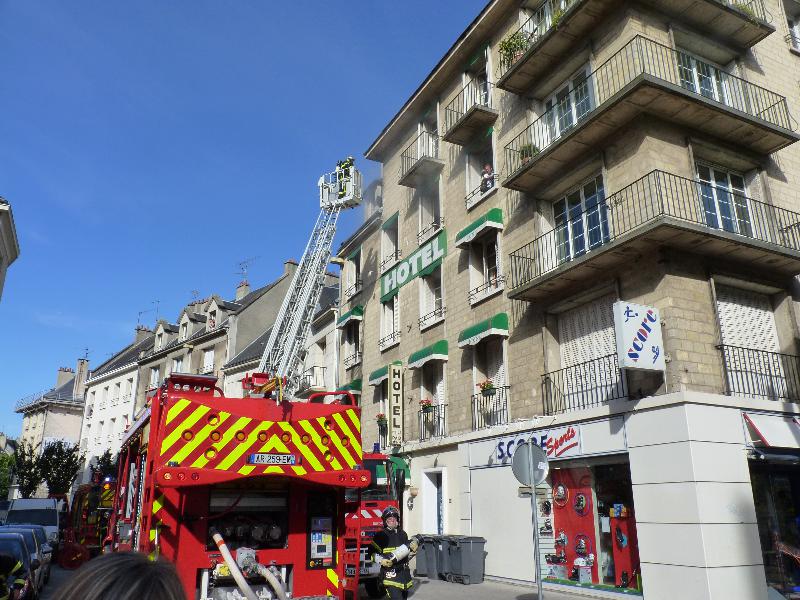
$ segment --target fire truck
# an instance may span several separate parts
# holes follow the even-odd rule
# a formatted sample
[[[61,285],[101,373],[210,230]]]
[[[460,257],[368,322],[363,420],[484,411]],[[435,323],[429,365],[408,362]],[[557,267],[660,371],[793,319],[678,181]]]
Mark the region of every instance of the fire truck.
[[[112,477],[102,478],[98,477],[95,481],[81,485],[76,489],[69,514],[64,536],[65,540],[64,549],[60,556],[61,566],[68,568],[77,568],[82,562],[100,553],[102,545],[108,534],[108,527],[113,507],[116,488],[116,480]]]

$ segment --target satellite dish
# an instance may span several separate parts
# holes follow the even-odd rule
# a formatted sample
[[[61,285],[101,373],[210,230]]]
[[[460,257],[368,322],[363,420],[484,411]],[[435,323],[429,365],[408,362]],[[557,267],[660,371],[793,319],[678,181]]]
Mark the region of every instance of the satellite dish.
[[[518,481],[525,486],[537,485],[543,482],[546,478],[549,472],[549,466],[547,456],[544,450],[536,444],[526,443],[517,445],[514,452],[512,460],[512,471]],[[531,462],[533,467],[533,482],[531,482]]]

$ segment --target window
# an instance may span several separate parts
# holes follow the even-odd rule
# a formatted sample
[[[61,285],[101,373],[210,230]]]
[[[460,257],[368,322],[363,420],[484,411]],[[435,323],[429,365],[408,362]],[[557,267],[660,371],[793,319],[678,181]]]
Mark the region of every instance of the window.
[[[208,373],[213,372],[214,368],[214,349],[212,348],[207,349],[203,350],[203,360],[202,373]]]
[[[419,321],[420,329],[424,329],[439,322],[444,319],[445,308],[443,300],[442,282],[441,275],[441,267],[437,267],[430,275],[420,278],[421,286],[420,319]]]
[[[484,339],[475,346],[473,352],[473,364],[475,384],[477,390],[477,384],[482,381],[491,380],[495,387],[500,388],[506,386],[506,371],[504,357],[504,349],[503,338],[498,336],[492,336]]]
[[[491,137],[483,139],[483,143],[466,154],[466,192],[465,203],[468,210],[472,208],[497,188]]]
[[[400,257],[399,246],[399,221],[398,214],[396,213],[386,221],[382,227],[381,240],[382,250],[381,271],[383,271],[396,263]]]
[[[361,250],[360,248],[348,256],[345,266],[345,286],[345,296],[349,299],[361,291],[362,284],[361,265]]]
[[[498,336],[492,336],[480,341],[473,349],[473,425],[474,429],[503,424],[508,422],[508,393],[506,375],[504,344],[503,338]],[[478,384],[488,380],[495,386],[486,392],[479,389]]]
[[[470,304],[474,304],[504,289],[504,278],[500,270],[499,234],[495,229],[491,229],[470,244],[470,287],[469,298]]]
[[[696,58],[684,51],[678,51],[677,56],[679,76],[681,86],[690,91],[721,103],[726,103],[727,96],[725,79],[727,74],[720,69]]]
[[[553,204],[558,262],[565,262],[607,242],[610,239],[602,176],[597,176],[569,193]]]
[[[151,367],[150,372],[149,384],[149,388],[152,389],[159,387],[160,381],[160,374],[159,367]]]
[[[173,373],[183,373],[183,356],[180,356],[173,359],[172,370]],[[213,361],[213,355],[212,358]]]
[[[155,347],[157,351],[159,349],[162,347],[163,343],[163,333],[158,333],[156,337],[156,343]]]
[[[207,323],[207,327],[210,331],[210,329],[214,329],[216,326],[217,315],[217,311],[215,310],[211,310],[208,315]]]
[[[550,138],[554,140],[562,136],[590,113],[594,105],[590,82],[587,78],[589,68],[585,66],[552,95],[545,103],[547,128]]]
[[[395,295],[392,299],[381,304],[382,313],[381,328],[381,338],[379,341],[379,349],[384,350],[397,344],[400,340],[399,311],[399,295]]]
[[[444,436],[446,432],[445,427],[445,392],[444,361],[434,360],[423,364],[421,371],[421,400],[430,399],[433,407],[422,410],[420,427],[421,439]]]
[[[106,405],[108,400],[109,394],[109,386],[105,386],[102,391],[101,399],[100,403],[99,408],[105,408]]]
[[[181,323],[180,339],[184,341],[187,337],[188,331],[188,322]]]
[[[133,378],[128,378],[126,382],[125,391],[125,398],[130,398],[130,397],[132,393],[133,385]]]
[[[438,181],[432,186],[418,188],[416,193],[418,197],[419,213],[419,224],[418,243],[422,244],[433,236],[443,225],[443,220],[441,216]]]
[[[360,325],[359,321],[352,321],[345,326],[344,333],[344,343],[345,349],[344,353],[345,357],[344,362],[346,368],[351,368],[361,362],[360,339]]]
[[[705,223],[711,227],[752,237],[749,202],[746,195],[744,177],[739,174],[726,171],[717,167],[698,163],[696,167],[700,184],[700,194]]]
[[[788,18],[788,27],[789,31],[788,40],[792,48],[800,52],[800,18]]]
[[[116,406],[118,404],[121,394],[121,382],[117,382],[114,387],[114,391],[112,399],[112,405]]]
[[[117,432],[116,429],[116,418],[111,418],[109,424],[108,433],[107,437],[109,441],[115,436]]]

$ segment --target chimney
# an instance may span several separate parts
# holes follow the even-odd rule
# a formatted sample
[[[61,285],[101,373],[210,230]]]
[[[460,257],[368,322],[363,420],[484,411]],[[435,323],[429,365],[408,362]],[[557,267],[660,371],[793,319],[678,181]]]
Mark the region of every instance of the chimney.
[[[144,340],[148,335],[152,333],[152,330],[143,325],[137,325],[135,331],[135,335],[134,344],[137,344]]]
[[[73,397],[83,397],[86,386],[86,381],[89,375],[89,369],[88,371],[89,361],[85,358],[79,358],[77,363],[73,388]]]
[[[57,374],[56,388],[60,387],[71,380],[74,375],[73,369],[66,367],[59,367]]]
[[[284,262],[284,275],[293,275],[296,270],[298,266],[298,262],[293,259],[290,259]]]
[[[240,300],[250,292],[250,288],[249,284],[247,280],[242,280],[238,285],[236,291],[235,300],[238,301]]]

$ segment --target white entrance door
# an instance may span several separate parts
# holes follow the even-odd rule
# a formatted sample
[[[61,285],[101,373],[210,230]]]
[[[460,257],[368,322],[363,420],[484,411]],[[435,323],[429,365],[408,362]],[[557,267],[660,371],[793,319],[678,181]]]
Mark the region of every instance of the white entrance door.
[[[424,533],[430,533],[438,535],[443,535],[446,529],[445,516],[445,499],[446,494],[445,473],[444,469],[439,469],[423,472],[423,487],[422,491],[423,497],[422,529]]]

